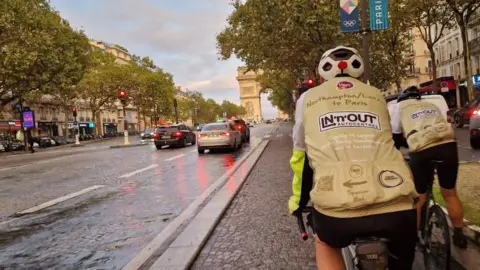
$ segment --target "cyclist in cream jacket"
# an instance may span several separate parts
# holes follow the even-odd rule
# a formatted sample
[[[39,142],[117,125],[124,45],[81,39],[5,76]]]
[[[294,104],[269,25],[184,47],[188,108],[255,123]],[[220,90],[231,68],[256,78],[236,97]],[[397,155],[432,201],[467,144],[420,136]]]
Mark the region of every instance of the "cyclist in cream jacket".
[[[413,85],[399,95],[397,105],[392,109],[391,120],[392,128],[393,132],[398,134],[403,133],[407,140],[410,158],[410,166],[414,177],[416,189],[420,196],[417,206],[417,226],[421,226],[420,221],[425,221],[425,217],[420,218],[422,207],[425,202],[428,185],[430,185],[434,178],[434,169],[432,161],[440,161],[441,165],[436,168],[442,196],[446,200],[449,216],[454,227],[453,241],[456,246],[463,249],[467,248],[467,241],[462,230],[464,224],[463,219],[463,210],[461,202],[457,194],[456,189],[457,178],[459,163],[457,145],[453,128],[447,121],[446,111],[442,111],[438,106],[421,98],[418,88]]]
[[[369,235],[389,239],[388,248],[394,257],[389,258],[389,269],[411,269],[414,257],[416,241],[416,214],[414,201],[417,196],[410,170],[401,153],[394,147],[386,101],[379,90],[358,80],[363,72],[363,60],[355,49],[341,46],[324,53],[318,67],[319,73],[327,82],[311,89],[300,97],[297,103],[295,118],[296,122],[293,130],[294,152],[290,162],[294,175],[292,186],[293,194],[289,202],[290,213],[295,214],[307,203],[309,194],[313,205],[313,226],[316,236],[316,253],[318,269],[336,270],[345,268],[339,249],[346,247],[357,237]],[[308,179],[302,178],[306,155],[313,170],[313,185],[309,186]]]

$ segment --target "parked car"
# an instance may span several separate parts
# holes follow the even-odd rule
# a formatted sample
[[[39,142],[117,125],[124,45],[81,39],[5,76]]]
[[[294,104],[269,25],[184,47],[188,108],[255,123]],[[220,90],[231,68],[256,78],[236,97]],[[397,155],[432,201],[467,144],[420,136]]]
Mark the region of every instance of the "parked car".
[[[265,124],[266,123],[267,124],[271,124],[273,122],[270,120],[266,120]]]
[[[241,133],[242,141],[243,142],[249,142],[250,140],[250,129],[247,125],[245,121],[241,119],[234,119],[236,120],[231,120],[231,122],[233,125],[234,129],[240,132]]]
[[[474,111],[478,109],[478,107],[480,104],[480,98],[476,98],[467,104],[463,107],[456,110],[453,114],[453,122],[455,127],[460,128],[469,123]]]
[[[232,122],[228,123],[213,123],[205,125],[201,131],[198,135],[197,149],[199,154],[203,154],[208,148],[210,150],[215,149],[227,149],[231,151],[234,151],[240,147],[242,143],[242,139],[241,132],[237,130],[234,126]]]
[[[157,149],[161,149],[164,145],[173,146],[178,146],[185,147],[189,142],[192,146],[196,144],[196,137],[192,130],[188,127],[186,125],[180,124],[181,125],[162,126],[156,129],[156,131],[153,136],[155,145]]]
[[[469,120],[469,122],[470,144],[473,149],[480,149],[480,105],[476,107],[476,108],[472,113],[472,115]]]
[[[37,136],[32,138],[34,142],[38,144],[40,148],[43,148],[52,146],[51,139],[50,137],[46,136]]]
[[[155,133],[155,128],[148,128],[146,129],[140,134],[141,140],[145,141],[146,140],[153,140],[153,137]]]

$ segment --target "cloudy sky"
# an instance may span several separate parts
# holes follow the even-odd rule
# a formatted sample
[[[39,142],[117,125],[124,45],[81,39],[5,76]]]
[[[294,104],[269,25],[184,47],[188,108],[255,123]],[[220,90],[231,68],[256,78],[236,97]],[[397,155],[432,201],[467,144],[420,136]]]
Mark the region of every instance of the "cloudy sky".
[[[236,59],[225,61],[218,60],[215,36],[226,26],[226,19],[232,10],[228,0],[77,0],[50,0],[63,17],[70,21],[71,25],[78,29],[83,29],[90,38],[120,45],[127,48],[133,54],[151,57],[157,65],[174,75],[174,81],[184,89],[201,91],[205,97],[214,98],[218,103],[225,99],[240,104],[238,84],[235,78],[236,74],[236,68],[243,63]],[[262,96],[262,106],[264,118],[271,118],[276,116],[276,111],[267,100],[266,96]]]

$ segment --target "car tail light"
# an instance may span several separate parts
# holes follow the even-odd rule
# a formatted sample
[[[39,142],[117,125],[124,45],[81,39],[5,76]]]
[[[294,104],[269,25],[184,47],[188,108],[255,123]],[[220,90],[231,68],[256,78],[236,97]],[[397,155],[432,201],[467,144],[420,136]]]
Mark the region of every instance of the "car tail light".
[[[471,134],[476,136],[477,134],[477,130],[471,130]]]
[[[159,134],[158,133],[154,133],[153,138],[159,138]]]
[[[474,115],[478,115],[479,113],[479,111],[478,110],[474,110],[473,113]]]
[[[180,132],[174,132],[173,135],[175,137],[179,137],[183,134]]]
[[[199,139],[200,138],[205,137],[207,137],[207,134],[200,134],[202,133],[198,134]]]
[[[228,132],[223,132],[225,133],[221,133],[220,136],[230,136],[232,135]]]
[[[236,129],[241,130],[242,129],[242,125],[236,125]]]

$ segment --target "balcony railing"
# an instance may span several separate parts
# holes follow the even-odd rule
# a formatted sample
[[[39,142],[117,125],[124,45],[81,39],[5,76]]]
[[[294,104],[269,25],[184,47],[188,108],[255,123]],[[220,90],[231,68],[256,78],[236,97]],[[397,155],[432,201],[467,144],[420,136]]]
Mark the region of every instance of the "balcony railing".
[[[478,54],[476,53],[480,52],[480,36],[470,41],[469,42],[469,46],[471,54]]]

